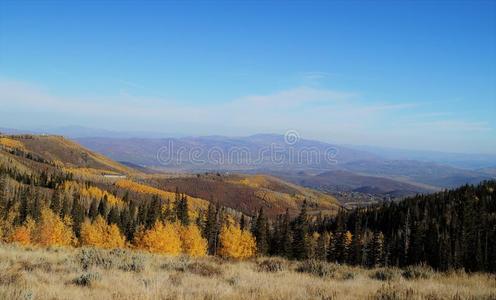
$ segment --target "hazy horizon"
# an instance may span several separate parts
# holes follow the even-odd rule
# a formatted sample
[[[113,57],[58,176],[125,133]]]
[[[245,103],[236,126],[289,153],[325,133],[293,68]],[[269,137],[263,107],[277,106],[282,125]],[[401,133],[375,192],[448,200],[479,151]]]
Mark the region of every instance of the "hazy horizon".
[[[190,138],[197,138],[220,137],[231,139],[244,138],[260,135],[272,135],[284,137],[287,132],[255,132],[251,134],[241,135],[230,135],[212,134],[204,135],[186,134],[178,132],[142,131],[127,131],[89,127],[77,125],[62,126],[54,127],[45,126],[21,128],[16,128],[0,126],[0,133],[9,134],[24,133],[61,135],[73,139],[96,138],[123,139],[166,139],[171,138],[175,139]],[[402,152],[406,152],[412,154],[416,153],[433,154],[470,155],[482,155],[496,157],[496,153],[478,152],[463,152],[436,150],[419,148],[403,148],[399,147],[369,144],[346,144],[338,143],[333,140],[324,140],[302,136],[296,131],[299,140],[303,140],[320,142],[361,150],[368,152],[383,151],[397,151],[396,155]]]

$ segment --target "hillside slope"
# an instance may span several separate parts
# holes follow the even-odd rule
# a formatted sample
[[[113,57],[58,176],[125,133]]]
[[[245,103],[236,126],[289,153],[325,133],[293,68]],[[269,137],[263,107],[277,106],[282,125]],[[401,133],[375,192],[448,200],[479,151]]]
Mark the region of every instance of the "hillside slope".
[[[250,216],[254,215],[262,206],[271,217],[289,210],[292,215],[297,212],[305,199],[309,202],[309,213],[335,214],[339,207],[338,201],[331,196],[292,184],[273,177],[261,175],[256,176],[244,175],[200,175],[194,176],[160,173],[150,174],[148,169],[146,174],[140,170],[125,166],[99,154],[93,152],[76,143],[59,136],[16,135],[18,136],[0,136],[0,160],[6,168],[12,168],[15,164],[15,169],[31,175],[40,176],[42,172],[49,174],[72,174],[74,179],[88,182],[123,198],[126,193],[133,197],[146,199],[157,196],[164,200],[173,200],[177,191],[188,196],[192,210],[199,208],[205,209],[210,201]]]
[[[116,162],[102,155],[89,150],[78,144],[77,143],[59,136],[43,135],[16,135],[12,136],[4,136],[0,138],[0,144],[10,148],[25,152],[32,157],[69,168],[83,168],[114,172],[125,174],[136,173],[134,170]]]
[[[332,196],[296,185],[271,176],[264,175],[216,174],[207,174],[192,176],[185,176],[170,178],[156,179],[159,186],[163,189],[171,192],[176,190],[185,191],[191,196],[211,200],[224,206],[229,207],[249,215],[255,215],[259,208],[263,207],[266,212],[269,216],[275,216],[284,213],[287,208],[292,215],[296,214],[305,199],[308,204],[310,213],[335,214],[340,206],[339,202]]]

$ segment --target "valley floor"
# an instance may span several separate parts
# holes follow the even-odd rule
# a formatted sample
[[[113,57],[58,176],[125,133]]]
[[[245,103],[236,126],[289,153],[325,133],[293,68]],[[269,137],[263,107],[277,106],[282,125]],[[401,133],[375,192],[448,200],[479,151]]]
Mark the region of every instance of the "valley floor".
[[[313,261],[303,262],[290,262],[282,259],[266,258],[241,262],[231,262],[212,257],[200,258],[168,257],[124,250],[68,249],[56,249],[21,248],[11,245],[0,245],[0,299],[496,299],[496,276],[487,274],[467,274],[463,272],[436,273],[424,268],[414,268],[409,270],[385,269],[364,269]]]

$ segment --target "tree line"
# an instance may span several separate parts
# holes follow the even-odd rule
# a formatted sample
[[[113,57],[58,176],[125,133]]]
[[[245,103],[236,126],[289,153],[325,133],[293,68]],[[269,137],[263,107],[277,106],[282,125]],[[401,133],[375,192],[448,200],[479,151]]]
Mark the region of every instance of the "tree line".
[[[225,257],[240,258],[252,257],[255,253],[255,239],[248,230],[242,230],[232,216],[225,214],[223,208],[211,205],[206,212],[199,211],[195,212],[189,209],[187,196],[176,191],[174,199],[162,199],[157,195],[140,197],[132,197],[129,192],[121,190],[111,193],[91,183],[73,182],[71,176],[20,175],[0,167],[0,241],[16,243],[23,245],[92,246],[104,248],[117,248],[130,247],[157,253],[165,253],[171,255],[185,254],[195,256],[201,256],[209,254],[217,254]],[[40,180],[46,176],[48,180]]]
[[[438,270],[458,269],[462,268],[472,272],[477,271],[496,272],[496,181],[487,181],[475,186],[469,185],[428,195],[420,195],[396,202],[389,202],[348,211],[342,209],[335,217],[307,216],[305,204],[296,218],[291,219],[288,213],[280,216],[274,222],[270,222],[261,210],[254,219],[251,229],[257,241],[257,252],[261,255],[274,255],[286,257],[290,259],[305,259],[312,258],[367,267],[389,266],[404,267],[409,265],[426,264]]]
[[[150,194],[142,195],[112,186],[99,186],[90,182],[75,182],[70,174],[49,173],[41,172],[37,175],[22,173],[3,167],[0,170],[0,237],[3,241],[20,243],[88,245],[106,248],[119,247],[133,247],[159,253],[201,255],[218,255],[227,257],[246,258],[254,255],[265,256],[279,256],[294,260],[316,259],[367,267],[392,266],[402,267],[418,264],[427,264],[438,270],[445,270],[462,268],[468,271],[496,272],[496,181],[487,181],[475,186],[469,185],[428,195],[420,195],[396,202],[390,202],[349,210],[341,210],[336,216],[308,215],[306,201],[296,216],[290,215],[289,211],[273,219],[269,219],[261,208],[253,217],[233,212],[211,201],[207,209],[192,211],[188,205],[188,197],[176,190],[173,200]],[[50,225],[57,229],[56,238],[52,237],[52,242],[40,241],[40,236],[49,237]]]

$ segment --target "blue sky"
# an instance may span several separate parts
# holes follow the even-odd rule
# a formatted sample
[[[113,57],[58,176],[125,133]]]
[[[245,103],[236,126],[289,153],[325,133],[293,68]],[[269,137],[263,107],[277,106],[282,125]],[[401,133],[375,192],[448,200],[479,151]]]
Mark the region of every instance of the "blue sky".
[[[304,137],[345,144],[364,144],[405,148],[465,152],[496,153],[496,1],[468,1],[408,2],[400,1],[288,2],[284,1],[214,2],[53,1],[0,1],[0,126],[30,129],[75,125],[125,131],[173,132],[194,135],[246,135],[264,132],[283,133],[287,130],[297,130]]]

